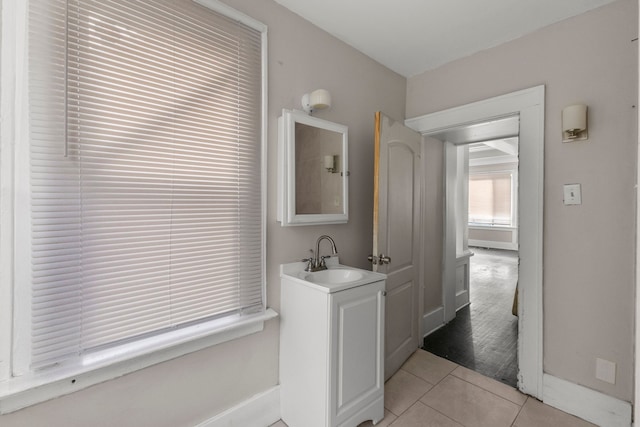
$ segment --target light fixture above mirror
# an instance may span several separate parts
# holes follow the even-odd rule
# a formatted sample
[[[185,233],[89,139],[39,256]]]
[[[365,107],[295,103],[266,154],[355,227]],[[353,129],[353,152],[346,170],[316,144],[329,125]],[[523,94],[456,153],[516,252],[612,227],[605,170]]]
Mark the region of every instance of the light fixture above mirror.
[[[336,155],[325,155],[324,158],[324,168],[330,173],[337,173],[336,162],[338,156]]]
[[[331,107],[331,96],[329,92],[325,89],[318,89],[304,95],[303,96],[301,102],[304,111],[308,114],[316,110],[325,109]]]

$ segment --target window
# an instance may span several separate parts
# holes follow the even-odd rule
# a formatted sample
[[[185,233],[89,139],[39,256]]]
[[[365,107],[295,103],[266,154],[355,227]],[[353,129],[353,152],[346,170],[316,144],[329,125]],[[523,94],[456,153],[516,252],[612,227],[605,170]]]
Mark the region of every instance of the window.
[[[513,226],[513,191],[512,187],[513,177],[511,171],[507,172],[498,172],[470,174],[469,179],[469,217],[468,222],[473,225],[496,226]]]
[[[185,335],[202,336],[202,331],[228,330],[230,324],[242,324],[265,313],[264,256],[264,136],[266,27],[230,9],[214,0],[34,0],[29,3],[28,85],[29,99],[29,149],[17,170],[16,194],[27,194],[16,203],[16,297],[14,342],[19,342],[12,366],[11,377],[46,371],[53,367],[86,364],[91,356],[110,349],[139,356],[141,343],[157,342],[163,348],[185,340]]]

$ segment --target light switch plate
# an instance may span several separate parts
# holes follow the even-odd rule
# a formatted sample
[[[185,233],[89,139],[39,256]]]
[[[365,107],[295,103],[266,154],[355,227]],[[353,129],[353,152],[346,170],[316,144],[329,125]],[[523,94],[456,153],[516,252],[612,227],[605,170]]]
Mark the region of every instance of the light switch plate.
[[[564,184],[564,205],[581,205],[581,184]]]

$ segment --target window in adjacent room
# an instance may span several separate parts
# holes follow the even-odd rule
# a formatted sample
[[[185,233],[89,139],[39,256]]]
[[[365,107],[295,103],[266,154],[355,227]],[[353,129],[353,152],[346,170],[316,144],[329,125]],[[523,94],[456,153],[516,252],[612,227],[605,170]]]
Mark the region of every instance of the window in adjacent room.
[[[498,171],[484,173],[470,174],[469,179],[469,217],[468,221],[470,225],[495,226],[513,226],[513,174],[509,171]]]

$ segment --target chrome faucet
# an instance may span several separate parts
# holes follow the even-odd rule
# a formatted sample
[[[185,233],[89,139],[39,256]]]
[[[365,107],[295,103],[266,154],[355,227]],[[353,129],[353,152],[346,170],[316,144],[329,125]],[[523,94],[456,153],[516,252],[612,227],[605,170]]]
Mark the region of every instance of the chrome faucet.
[[[308,263],[305,271],[313,272],[327,269],[326,263],[325,259],[331,257],[331,255],[319,256],[320,250],[319,246],[321,241],[327,239],[331,244],[332,256],[338,253],[336,245],[334,241],[330,236],[326,235],[322,235],[317,240],[315,253],[311,258],[301,260]]]

